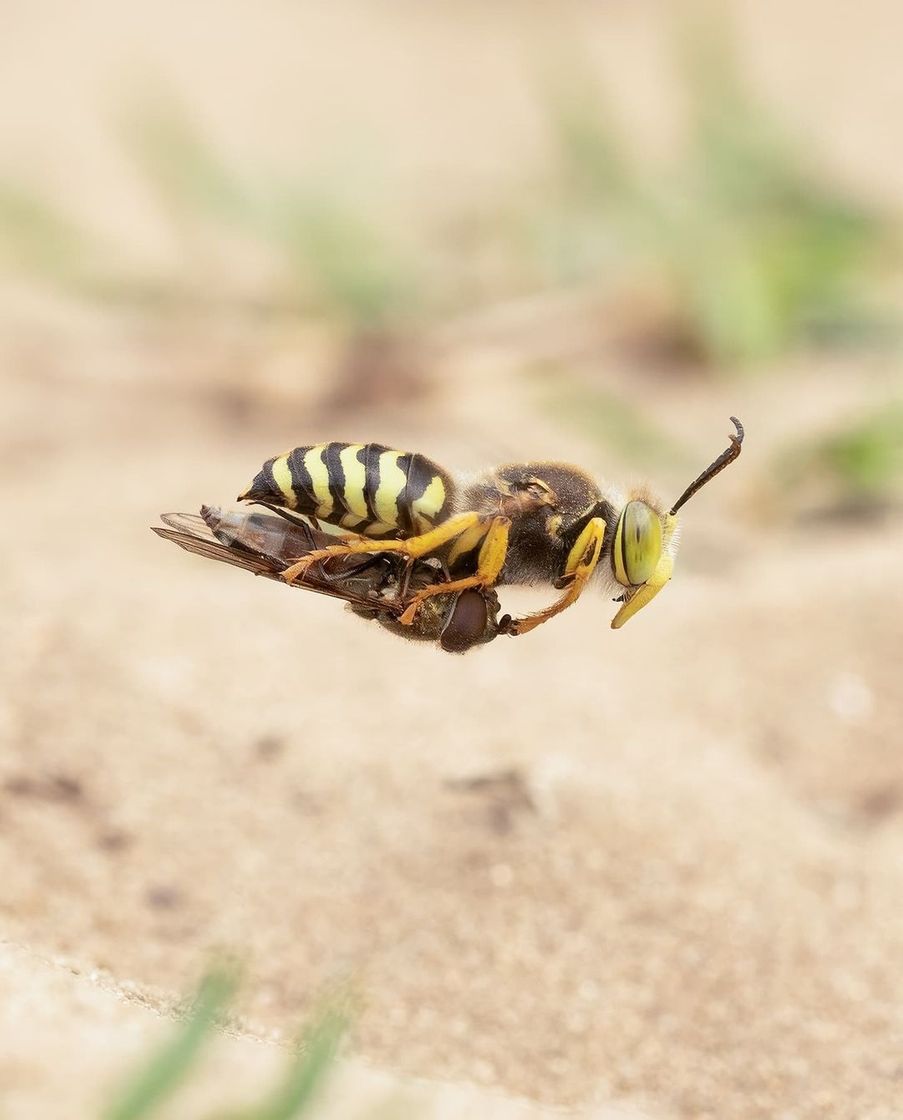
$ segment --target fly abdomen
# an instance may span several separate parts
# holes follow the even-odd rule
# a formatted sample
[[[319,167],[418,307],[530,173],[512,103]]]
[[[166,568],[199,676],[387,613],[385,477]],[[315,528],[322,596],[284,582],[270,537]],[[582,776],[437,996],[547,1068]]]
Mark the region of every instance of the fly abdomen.
[[[452,482],[447,473],[422,455],[397,451],[375,443],[365,445],[332,442],[298,448],[267,461],[240,499],[278,505],[338,527],[375,537],[409,536],[424,531],[448,517],[453,494]]]

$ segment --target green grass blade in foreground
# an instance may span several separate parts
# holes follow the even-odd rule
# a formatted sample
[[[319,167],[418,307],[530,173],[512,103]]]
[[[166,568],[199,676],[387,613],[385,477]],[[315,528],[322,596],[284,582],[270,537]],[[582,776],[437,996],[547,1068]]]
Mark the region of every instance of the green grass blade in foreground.
[[[299,1056],[292,1061],[283,1079],[269,1096],[245,1110],[224,1116],[220,1114],[211,1120],[292,1120],[305,1114],[333,1068],[338,1048],[347,1028],[347,1016],[337,1008],[328,1008],[304,1036]]]
[[[237,986],[237,979],[234,972],[222,969],[211,972],[202,982],[188,1017],[175,1035],[160,1047],[143,1068],[139,1068],[121,1090],[118,1098],[104,1114],[103,1120],[136,1120],[153,1115],[154,1111],[183,1084],[195,1063],[204,1045],[210,1037],[217,1020],[228,1004]]]

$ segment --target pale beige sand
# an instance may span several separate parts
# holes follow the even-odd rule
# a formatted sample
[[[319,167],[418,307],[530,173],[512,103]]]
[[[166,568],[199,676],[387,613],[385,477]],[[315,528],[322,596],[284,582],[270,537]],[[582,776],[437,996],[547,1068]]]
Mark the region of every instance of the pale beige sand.
[[[249,1094],[326,987],[350,980],[362,996],[348,1091],[379,1092],[397,1076],[437,1079],[416,1116],[535,1115],[495,1093],[607,1117],[617,1107],[659,1120],[892,1120],[903,1115],[903,719],[901,523],[791,528],[764,516],[770,450],[793,434],[899,389],[899,364],[789,362],[771,377],[719,387],[629,371],[594,350],[588,373],[623,390],[704,462],[720,449],[733,411],[750,431],[743,460],[690,507],[675,584],[622,633],[608,631],[612,605],[595,598],[521,642],[502,641],[461,661],[405,645],[323,602],[185,556],[147,531],[159,512],[230,500],[267,455],[310,439],[374,438],[422,449],[467,469],[519,455],[575,459],[602,476],[632,479],[637,472],[539,413],[526,371],[552,356],[580,357],[598,326],[527,303],[437,331],[433,396],[323,425],[312,417],[332,342],[308,327],[188,317],[165,328],[37,296],[4,281],[0,306],[0,619],[0,935],[12,943],[0,957],[0,1115],[46,1120],[94,1120],[96,1102],[221,947],[248,959],[244,1038],[225,1044],[198,1093],[227,1082]],[[0,42],[0,138],[4,166],[34,177],[163,273],[176,247],[108,131],[133,81],[169,79],[234,159],[292,170],[337,165],[362,134],[383,154],[372,206],[403,214],[403,235],[468,199],[510,189],[544,142],[524,76],[562,29],[555,6],[530,5],[535,22],[513,19],[510,6],[441,5],[429,20],[403,4],[310,8],[288,5],[129,5],[15,6]],[[858,4],[738,3],[750,65],[843,176],[894,200],[903,182],[895,3]],[[664,44],[672,4],[574,5],[574,23],[607,70],[641,145],[657,152],[673,139]],[[647,474],[669,496],[688,481],[682,470],[653,465]]]
[[[47,959],[8,942],[0,945],[0,1031],[5,1042],[0,1060],[3,1114],[9,1120],[30,1120],[38,1116],[97,1116],[115,1100],[132,1073],[142,1068],[153,1048],[163,1044],[173,1025],[135,985],[118,985],[107,975],[95,972],[86,975],[68,961]],[[341,1059],[316,1097],[316,1115],[323,1120],[345,1120],[349,1117],[416,1117],[420,1120],[452,1120],[466,1115],[492,1120],[551,1120],[562,1113],[463,1084],[446,1084],[390,1075],[354,1059]],[[192,1077],[156,1114],[163,1120],[255,1105],[283,1079],[290,1056],[287,1047],[234,1032],[216,1037],[197,1062]],[[580,1114],[581,1120],[644,1120],[635,1109],[598,1107]]]
[[[8,937],[176,999],[195,978],[208,951],[225,945],[248,957],[249,979],[242,1009],[261,1030],[291,1034],[324,986],[350,978],[365,1001],[353,1047],[377,1066],[443,1080],[473,1081],[556,1104],[629,1103],[657,1117],[892,1116],[901,1096],[903,886],[900,748],[900,527],[751,531],[757,520],[744,495],[765,462],[772,390],[763,386],[678,413],[679,385],[656,395],[710,455],[720,447],[730,406],[742,411],[750,432],[746,458],[692,509],[676,581],[645,614],[617,635],[606,628],[612,606],[595,597],[539,632],[457,659],[410,646],[344,614],[338,606],[212,566],[154,539],[146,528],[158,511],[228,498],[268,451],[286,444],[293,421],[282,409],[238,426],[200,397],[86,375],[114,341],[73,326],[43,355],[37,334],[19,332],[5,359],[2,495],[5,523],[16,531],[2,574],[2,923]],[[467,465],[496,437],[463,373],[455,407],[471,409],[470,450],[423,418],[420,445]],[[601,470],[591,450],[531,414],[521,400],[517,438],[539,453],[566,453]],[[372,416],[369,431],[411,442],[397,418]],[[170,340],[157,339],[148,361],[178,361]],[[35,1022],[49,1016],[36,988]],[[427,413],[444,415],[441,394]]]

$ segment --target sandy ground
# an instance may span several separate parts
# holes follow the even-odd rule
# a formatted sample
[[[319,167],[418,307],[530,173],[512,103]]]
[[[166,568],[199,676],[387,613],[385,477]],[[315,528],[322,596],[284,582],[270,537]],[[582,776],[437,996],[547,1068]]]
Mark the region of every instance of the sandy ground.
[[[897,1120],[903,1116],[903,821],[901,521],[791,523],[775,518],[768,500],[772,451],[793,436],[900,390],[899,362],[799,360],[745,381],[691,381],[627,367],[584,322],[529,303],[436,330],[426,393],[331,417],[317,411],[334,343],[309,325],[188,315],[162,323],[40,295],[4,278],[0,287],[0,500],[5,528],[0,603],[0,1107],[4,1120],[59,1120],[91,1120],[130,1060],[153,1043],[211,955],[226,948],[248,963],[237,1037],[224,1041],[180,1117],[196,1117],[225,1083],[233,1101],[267,1075],[325,989],[351,983],[362,1005],[329,1117],[368,1116],[367,1103],[402,1094],[404,1117],[532,1117],[567,1108],[586,1120]],[[143,266],[166,276],[178,248],[113,135],[135,87],[171,86],[233,159],[291,174],[341,163],[363,137],[380,156],[363,193],[413,227],[441,219],[451,205],[508,191],[545,142],[527,83],[544,48],[574,34],[604,68],[641,146],[658,152],[673,140],[666,50],[671,4],[569,5],[567,28],[540,3],[519,23],[508,6],[441,5],[426,19],[409,4],[331,6],[119,4],[97,0],[76,9],[57,3],[9,5],[0,42],[0,163],[56,192]],[[182,554],[147,531],[160,512],[229,501],[269,454],[321,438],[376,440],[422,450],[464,471],[519,456],[573,459],[603,478],[649,481],[671,496],[724,445],[729,413],[741,415],[750,435],[740,463],[688,507],[676,579],[656,603],[617,635],[607,628],[613,605],[593,597],[537,633],[457,659],[405,644],[327,603]],[[841,176],[879,197],[896,201],[903,181],[903,146],[895,142],[903,72],[896,62],[891,0],[863,0],[854,24],[844,3],[734,4],[751,70]],[[687,465],[626,463],[544,408],[559,389],[551,359],[627,396],[687,450]]]
[[[728,395],[708,390],[673,423],[711,455],[722,445],[727,411],[741,412],[751,434],[742,462],[690,510],[678,577],[653,607],[619,634],[607,630],[612,605],[594,598],[522,641],[505,640],[461,660],[407,645],[321,601],[185,556],[147,532],[159,510],[228,499],[296,422],[283,408],[238,422],[204,391],[175,398],[156,382],[91,376],[117,343],[93,320],[47,332],[6,332],[2,492],[6,524],[15,530],[0,582],[2,927],[11,941],[106,974],[165,1009],[187,990],[209,953],[226,947],[247,959],[249,979],[241,1005],[252,1036],[291,1035],[325,986],[351,981],[363,998],[353,1049],[376,1066],[446,1081],[473,1082],[556,1106],[631,1106],[652,1117],[895,1117],[902,1095],[903,789],[899,759],[900,525],[757,530],[749,486],[765,466],[773,391],[765,381]],[[469,425],[448,424],[441,389],[419,416],[356,418],[370,434],[409,444],[414,423],[421,447],[468,468],[498,438],[463,365],[447,414],[469,417]],[[525,450],[575,458],[604,474],[599,454],[532,412],[512,379],[505,391]],[[43,1070],[16,1050],[4,1074],[41,1116]],[[177,365],[179,342],[143,338],[149,368]],[[686,393],[662,386],[656,405],[666,415]],[[45,1020],[44,979],[34,989],[36,1022]],[[77,1018],[80,995],[71,990],[62,1001]],[[88,1030],[73,1045],[92,1050]]]
[[[145,1066],[150,1048],[166,1045],[171,1023],[147,994],[96,971],[84,976],[71,962],[47,958],[8,943],[0,944],[0,990],[3,996],[0,1026],[5,1040],[1,1066],[4,1117],[61,1116],[65,1100],[65,1116],[93,1116],[116,1099],[135,1071]],[[550,1120],[561,1113],[465,1084],[447,1084],[388,1074],[351,1058],[338,1061],[316,1098],[316,1115],[323,1120],[345,1120],[349,1117],[416,1117],[420,1120],[452,1120],[464,1116],[478,1116],[493,1120]],[[283,1079],[290,1056],[285,1046],[233,1030],[209,1043],[186,1085],[156,1111],[161,1120],[198,1115],[221,1115],[225,1103],[233,1110],[254,1106]],[[585,1120],[644,1120],[638,1110],[617,1108],[595,1108],[580,1115]]]

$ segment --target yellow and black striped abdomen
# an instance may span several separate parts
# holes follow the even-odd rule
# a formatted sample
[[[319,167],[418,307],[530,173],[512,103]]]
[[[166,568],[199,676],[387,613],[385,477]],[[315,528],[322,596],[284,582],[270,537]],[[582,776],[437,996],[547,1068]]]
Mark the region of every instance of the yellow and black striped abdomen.
[[[404,537],[423,532],[442,521],[450,514],[454,486],[448,474],[430,460],[416,453],[404,453],[373,443],[364,445],[330,442],[296,449],[267,461],[240,499],[278,505],[333,525],[373,537]]]

